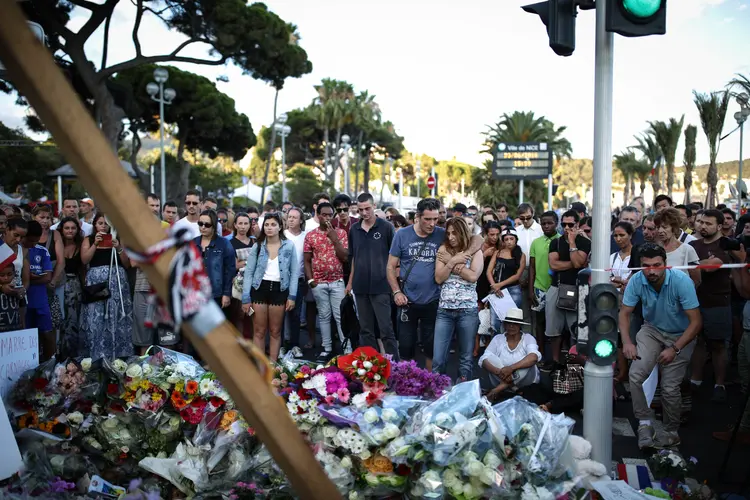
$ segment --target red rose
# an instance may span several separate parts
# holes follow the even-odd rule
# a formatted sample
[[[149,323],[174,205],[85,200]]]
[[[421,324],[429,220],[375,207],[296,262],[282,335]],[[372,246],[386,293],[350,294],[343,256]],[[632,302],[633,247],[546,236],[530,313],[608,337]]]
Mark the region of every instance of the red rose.
[[[398,464],[395,469],[395,473],[400,476],[409,476],[411,472],[411,468],[409,467],[405,464]]]
[[[379,373],[380,369],[379,365],[375,364],[374,364],[371,369],[372,373],[376,374]]]
[[[47,379],[43,378],[35,378],[33,381],[33,386],[35,390],[41,390],[45,389],[49,382]]]
[[[378,401],[378,395],[372,392],[369,392],[366,398],[367,405],[371,405]]]
[[[111,396],[117,396],[119,393],[119,384],[109,383],[107,387],[107,394]]]

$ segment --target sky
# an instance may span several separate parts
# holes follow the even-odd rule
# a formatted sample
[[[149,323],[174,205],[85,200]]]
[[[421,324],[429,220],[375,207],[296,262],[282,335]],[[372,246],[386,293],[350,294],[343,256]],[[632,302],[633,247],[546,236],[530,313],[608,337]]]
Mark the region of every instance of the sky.
[[[313,64],[313,73],[287,81],[279,97],[279,112],[309,105],[315,95],[313,86],[326,77],[345,80],[375,96],[385,119],[392,121],[409,151],[443,160],[454,159],[480,166],[482,133],[504,113],[532,111],[568,128],[565,134],[572,144],[575,158],[593,158],[595,11],[582,11],[578,15],[576,50],[572,57],[558,57],[549,48],[545,27],[536,15],[525,13],[520,7],[532,0],[355,0],[266,0],[268,7],[283,19],[298,26],[301,43]],[[697,164],[708,163],[708,146],[699,122],[691,92],[721,90],[737,72],[750,76],[750,0],[674,0],[668,3],[667,35],[638,38],[614,37],[615,69],[613,131],[613,154],[635,144],[633,136],[646,130],[648,120],[665,120],[685,114],[686,123],[698,125]],[[231,65],[215,67],[184,64],[175,66],[213,78],[227,75],[229,83],[217,82],[218,88],[235,99],[238,110],[248,115],[256,134],[262,125],[273,122],[273,88],[249,77]],[[132,3],[122,0],[112,23],[109,65],[134,56],[130,34],[134,17]],[[154,19],[146,19],[140,31],[145,54],[153,55],[169,52],[184,39]],[[12,127],[22,126],[25,109],[15,106],[13,98],[0,94],[0,120]],[[739,134],[735,133],[720,144],[719,161],[735,160],[739,155]],[[85,50],[98,65],[101,55],[101,32],[90,38]],[[736,128],[733,115],[740,107],[732,101],[723,133]],[[88,11],[80,10],[69,25],[77,30],[86,20]],[[205,47],[195,46],[184,55],[206,56]],[[681,164],[682,140],[677,153],[677,164]]]

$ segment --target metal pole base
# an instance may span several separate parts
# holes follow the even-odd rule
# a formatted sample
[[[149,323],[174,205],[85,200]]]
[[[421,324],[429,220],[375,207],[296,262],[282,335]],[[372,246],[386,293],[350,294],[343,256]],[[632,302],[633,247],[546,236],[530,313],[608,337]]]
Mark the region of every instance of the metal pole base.
[[[608,471],[611,469],[612,445],[613,392],[613,381],[614,371],[612,366],[600,366],[588,361],[584,369],[584,416],[583,435],[592,445],[591,458],[596,461],[602,463]]]

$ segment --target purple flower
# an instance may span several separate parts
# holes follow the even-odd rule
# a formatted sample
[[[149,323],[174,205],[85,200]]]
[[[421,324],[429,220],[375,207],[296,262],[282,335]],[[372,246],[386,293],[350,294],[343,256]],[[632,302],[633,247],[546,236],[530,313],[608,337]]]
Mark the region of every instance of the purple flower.
[[[129,484],[128,489],[129,492],[133,492],[137,490],[141,485],[142,483],[142,479],[138,478],[136,479],[132,479]]]
[[[433,399],[442,395],[451,385],[450,379],[448,376],[430,372],[419,367],[414,360],[402,361],[392,365],[391,375],[388,381],[389,387],[399,395],[408,396],[422,396]]]
[[[49,485],[52,491],[56,493],[62,493],[71,490],[75,489],[76,485],[74,483],[70,483],[64,480],[57,476],[54,481],[50,481]]]

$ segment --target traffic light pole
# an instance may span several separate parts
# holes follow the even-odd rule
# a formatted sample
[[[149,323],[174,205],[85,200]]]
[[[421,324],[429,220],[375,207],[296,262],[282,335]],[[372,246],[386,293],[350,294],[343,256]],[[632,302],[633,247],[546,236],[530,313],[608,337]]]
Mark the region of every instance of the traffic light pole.
[[[608,268],[611,201],[612,169],[612,120],[613,98],[613,34],[606,31],[606,1],[596,1],[596,25],[594,146],[593,197],[593,211],[597,216],[593,218],[593,232],[591,266],[594,270]],[[613,370],[612,366],[597,366],[589,360],[584,369],[584,436],[592,445],[592,459],[605,465],[609,471],[611,465],[612,445],[612,410]],[[609,281],[608,273],[595,270],[592,274],[592,285]]]

